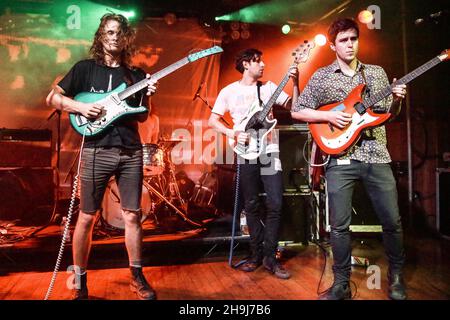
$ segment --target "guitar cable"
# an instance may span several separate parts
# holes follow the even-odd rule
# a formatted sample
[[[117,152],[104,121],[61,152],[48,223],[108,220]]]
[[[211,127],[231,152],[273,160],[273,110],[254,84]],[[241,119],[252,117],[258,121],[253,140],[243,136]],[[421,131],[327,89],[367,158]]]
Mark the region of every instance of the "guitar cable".
[[[238,157],[236,157],[237,161],[236,179],[235,188],[234,206],[233,213],[232,228],[232,232],[230,244],[229,262],[229,266],[233,268],[237,268],[240,264],[244,263],[245,261],[237,265],[233,265],[232,262],[233,252],[234,248],[235,226],[239,202],[239,193],[240,167]]]
[[[78,189],[78,182],[81,164],[81,159],[85,141],[86,127],[85,128],[82,136],[82,140],[80,150],[80,154],[77,167],[77,172],[74,178],[70,203],[66,220],[59,250],[56,262],[51,280],[46,294],[44,300],[48,300],[52,293],[53,289],[60,266],[62,259],[65,247],[66,242],[68,237],[71,220],[73,214],[73,210]]]
[[[309,161],[306,156],[306,148],[310,141],[310,138],[308,138],[305,142],[303,148],[303,157],[305,161],[309,166],[314,167],[323,167],[327,165],[330,159],[330,155],[328,154],[326,159],[325,162],[318,164],[312,163],[312,161]]]

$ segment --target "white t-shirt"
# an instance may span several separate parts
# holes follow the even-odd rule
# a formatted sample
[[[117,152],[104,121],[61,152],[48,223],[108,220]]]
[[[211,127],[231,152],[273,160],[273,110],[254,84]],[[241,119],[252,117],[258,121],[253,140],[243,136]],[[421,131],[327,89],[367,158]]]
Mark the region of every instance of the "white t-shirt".
[[[252,106],[258,106],[259,104],[257,90],[257,85],[243,85],[238,81],[236,81],[223,88],[220,92],[213,107],[212,112],[223,116],[228,110],[236,127],[248,113]],[[268,81],[260,86],[260,96],[264,106],[276,90],[277,86],[272,81]],[[267,137],[267,145],[264,153],[268,153],[279,152],[278,135],[269,133]],[[278,97],[275,104],[284,105],[290,97],[283,90]],[[273,118],[272,111],[268,116],[269,118]]]

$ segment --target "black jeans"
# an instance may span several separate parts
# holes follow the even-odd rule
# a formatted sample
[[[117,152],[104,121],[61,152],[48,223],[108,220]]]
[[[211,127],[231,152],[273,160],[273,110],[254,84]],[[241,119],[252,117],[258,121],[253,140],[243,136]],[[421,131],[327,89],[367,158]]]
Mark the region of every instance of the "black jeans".
[[[274,260],[278,244],[279,230],[281,217],[283,188],[282,183],[282,171],[272,170],[270,164],[264,164],[268,161],[261,161],[258,159],[257,163],[244,163],[240,164],[240,184],[245,203],[244,204],[250,236],[250,244],[253,258],[261,260],[264,256]],[[266,195],[265,200],[265,206],[266,210],[264,219],[263,214],[260,209],[260,200],[261,184]]]
[[[355,181],[360,180],[362,181],[382,226],[384,247],[389,263],[389,273],[401,273],[404,262],[403,235],[397,200],[397,192],[396,183],[389,164],[370,164],[352,160],[349,165],[337,165],[337,160],[332,158],[326,169],[326,174],[329,206],[330,210],[331,240],[334,261],[333,270],[335,278],[335,282],[348,281],[350,277],[351,265],[351,243],[349,227],[351,222],[352,202],[352,197]]]

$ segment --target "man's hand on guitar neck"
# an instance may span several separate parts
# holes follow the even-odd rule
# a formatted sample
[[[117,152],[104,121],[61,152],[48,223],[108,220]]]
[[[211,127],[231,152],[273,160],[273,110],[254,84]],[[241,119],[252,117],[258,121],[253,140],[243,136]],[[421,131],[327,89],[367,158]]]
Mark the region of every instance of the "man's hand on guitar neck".
[[[400,85],[396,85],[392,88],[392,92],[394,97],[394,101],[397,102],[398,102],[405,98],[407,92],[406,89],[406,85],[404,84],[398,84]],[[397,80],[395,77],[393,80],[393,85]]]
[[[146,74],[146,78],[150,80],[147,81],[148,90],[147,91],[147,96],[153,95],[156,92],[158,84],[158,81],[151,79],[151,75],[150,74]]]
[[[299,72],[298,67],[297,65],[292,65],[289,69],[289,76],[293,82],[293,83],[298,85]]]

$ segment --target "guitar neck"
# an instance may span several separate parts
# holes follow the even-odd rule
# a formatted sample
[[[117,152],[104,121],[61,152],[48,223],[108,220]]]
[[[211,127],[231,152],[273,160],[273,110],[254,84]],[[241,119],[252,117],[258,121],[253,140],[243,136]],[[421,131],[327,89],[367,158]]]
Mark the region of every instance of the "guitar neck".
[[[266,117],[279,96],[286,85],[288,83],[290,76],[289,72],[286,74],[269,100],[264,106],[262,111],[261,112],[258,121],[263,122]]]
[[[166,76],[187,64],[191,61],[186,57],[185,57],[161,70],[151,75],[151,79],[158,80]],[[130,96],[143,89],[147,87],[147,83],[148,79],[143,79],[118,94],[120,99],[124,100]]]
[[[416,78],[432,68],[438,64],[443,61],[438,57],[436,57],[419,67],[414,70],[395,82],[382,90],[376,94],[373,95],[369,98],[364,99],[363,103],[366,108],[368,108],[374,105],[385,98],[391,94],[394,86],[401,84],[406,84],[410,82]]]

